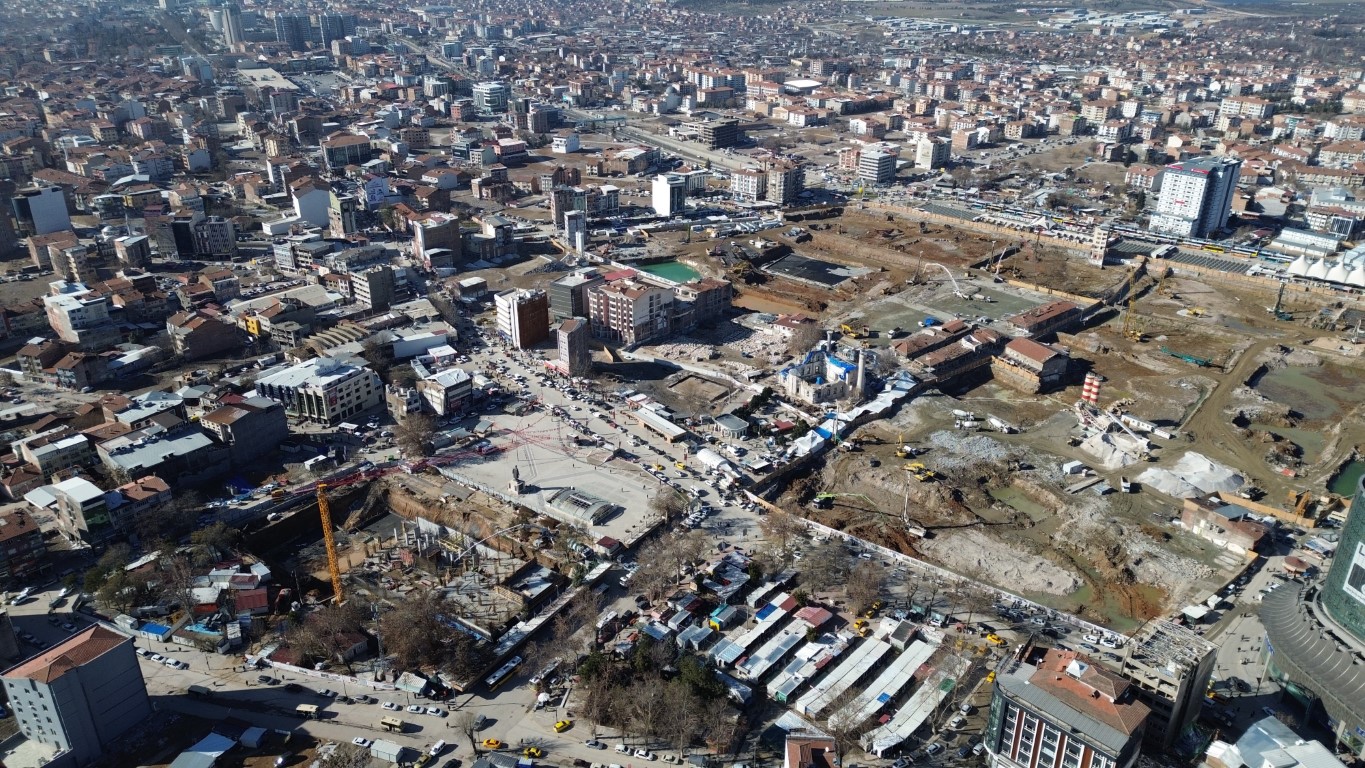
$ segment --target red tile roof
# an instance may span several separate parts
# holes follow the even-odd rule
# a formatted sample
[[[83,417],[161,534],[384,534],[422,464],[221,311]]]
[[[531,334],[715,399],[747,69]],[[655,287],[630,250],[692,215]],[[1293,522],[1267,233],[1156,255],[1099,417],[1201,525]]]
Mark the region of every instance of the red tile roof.
[[[45,652],[7,671],[4,676],[8,678],[24,678],[47,684],[52,682],[71,670],[89,663],[125,643],[130,642],[129,638],[97,625],[92,626]]]

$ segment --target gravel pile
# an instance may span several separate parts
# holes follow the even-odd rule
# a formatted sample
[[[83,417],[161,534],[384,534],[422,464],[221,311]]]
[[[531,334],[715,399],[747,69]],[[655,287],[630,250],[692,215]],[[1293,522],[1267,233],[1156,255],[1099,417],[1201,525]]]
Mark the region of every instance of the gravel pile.
[[[933,453],[932,458],[933,467],[945,471],[953,471],[966,468],[982,462],[1004,464],[1011,456],[1011,450],[1001,443],[985,435],[943,430],[931,434],[927,440],[931,448],[940,449],[943,453]]]

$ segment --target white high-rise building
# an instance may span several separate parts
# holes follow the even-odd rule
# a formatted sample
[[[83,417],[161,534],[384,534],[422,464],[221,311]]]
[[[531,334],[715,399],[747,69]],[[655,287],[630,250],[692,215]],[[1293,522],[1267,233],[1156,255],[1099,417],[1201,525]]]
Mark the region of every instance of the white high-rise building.
[[[686,182],[683,177],[672,174],[663,174],[655,177],[652,189],[652,205],[657,215],[668,217],[679,215],[685,209],[686,189]]]
[[[510,92],[507,86],[501,82],[492,81],[475,84],[472,88],[472,94],[477,112],[483,116],[492,116],[504,114],[507,110],[510,96]]]
[[[565,240],[569,247],[580,254],[585,251],[587,243],[587,215],[585,211],[573,210],[565,213],[564,218]]]
[[[1158,199],[1149,227],[1153,231],[1181,237],[1206,238],[1221,230],[1230,218],[1232,199],[1239,179],[1241,159],[1227,157],[1203,157],[1166,166],[1161,175]]]
[[[890,184],[895,180],[900,147],[894,144],[880,142],[863,147],[859,156],[857,171],[857,177],[860,181],[877,185]]]

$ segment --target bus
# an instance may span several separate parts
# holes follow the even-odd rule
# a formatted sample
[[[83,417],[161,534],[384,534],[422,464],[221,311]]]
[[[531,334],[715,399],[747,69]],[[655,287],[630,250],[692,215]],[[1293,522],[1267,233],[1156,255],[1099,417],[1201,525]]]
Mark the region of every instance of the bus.
[[[520,656],[514,656],[485,680],[485,684],[490,691],[495,690],[510,678],[523,661]]]
[[[1201,247],[1205,251],[1215,253],[1225,253],[1227,249],[1223,246],[1214,244],[1206,244]]]
[[[319,708],[317,705],[309,704],[301,704],[296,707],[296,715],[297,715],[305,719],[316,719],[318,716]]]
[[[391,716],[383,716],[379,722],[381,729],[387,732],[394,732],[399,733],[403,732],[405,725],[404,721],[399,718]]]

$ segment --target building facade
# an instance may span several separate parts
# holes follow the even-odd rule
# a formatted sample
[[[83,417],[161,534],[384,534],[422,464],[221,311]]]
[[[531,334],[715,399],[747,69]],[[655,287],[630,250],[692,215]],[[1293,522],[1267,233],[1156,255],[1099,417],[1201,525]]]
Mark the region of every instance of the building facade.
[[[1060,768],[1132,768],[1139,756],[1149,709],[1135,698],[1126,680],[1071,652],[1043,648],[1028,659],[997,675],[984,740],[991,768],[1037,768],[1044,765]]]
[[[258,393],[282,404],[290,418],[295,420],[332,425],[380,405],[383,398],[383,386],[377,373],[367,367],[352,362],[331,357],[320,357],[261,378],[256,385]]]
[[[589,315],[588,294],[590,290],[606,282],[604,278],[595,268],[587,268],[562,277],[551,282],[548,291],[551,313],[555,321],[575,317],[585,317]]]
[[[686,192],[686,182],[682,177],[674,174],[662,174],[655,177],[652,186],[652,206],[656,214],[663,217],[671,217],[679,215],[685,210]]]
[[[667,336],[671,331],[673,294],[671,290],[634,280],[619,280],[596,287],[588,292],[589,317],[593,335],[599,339],[626,344],[636,344]]]
[[[27,738],[63,753],[69,752],[76,767],[99,761],[118,738],[152,714],[152,708],[131,638],[94,625],[4,673],[1,679],[20,728]]]
[[[544,290],[512,290],[495,295],[496,318],[498,333],[516,349],[524,349],[540,343],[548,338],[550,322],[549,315],[549,300]]]
[[[591,332],[588,320],[580,316],[562,321],[556,331],[558,351],[557,366],[562,373],[571,377],[583,377],[590,374],[592,365],[589,343]]]
[[[1240,174],[1241,159],[1232,157],[1205,157],[1166,166],[1161,175],[1159,196],[1150,223],[1150,230],[1180,237],[1204,238],[1214,235],[1225,227],[1230,217],[1233,199]]]

